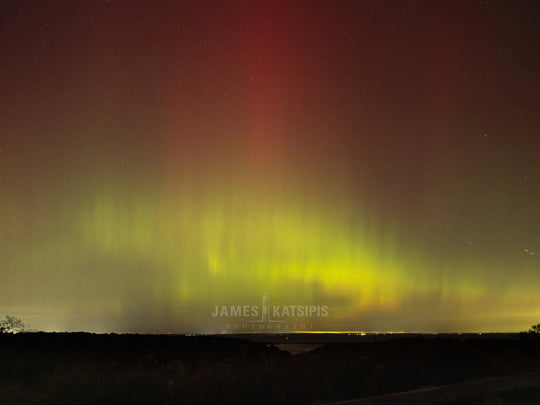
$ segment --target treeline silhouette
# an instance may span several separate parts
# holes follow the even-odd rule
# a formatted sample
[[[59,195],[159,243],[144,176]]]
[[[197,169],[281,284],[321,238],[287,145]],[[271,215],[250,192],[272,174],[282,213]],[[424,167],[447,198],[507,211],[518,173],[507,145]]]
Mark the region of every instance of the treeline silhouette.
[[[81,333],[22,333],[0,335],[0,391],[2,404],[104,404],[309,404],[322,399],[342,400],[415,389],[419,387],[466,382],[490,376],[521,375],[540,371],[540,339],[528,334],[495,339],[459,339],[455,337],[406,337],[374,342],[329,344],[309,352],[293,355],[262,342],[214,336],[122,335],[100,335]]]

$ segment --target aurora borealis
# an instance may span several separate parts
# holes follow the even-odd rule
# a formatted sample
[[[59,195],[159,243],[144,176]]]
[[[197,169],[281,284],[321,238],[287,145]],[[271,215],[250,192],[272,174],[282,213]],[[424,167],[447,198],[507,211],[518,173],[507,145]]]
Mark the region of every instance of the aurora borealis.
[[[523,330],[540,321],[540,196],[539,7],[534,2],[510,1],[176,1],[12,1],[0,4],[0,83],[0,313],[21,316],[35,329],[64,331],[215,332],[222,327],[209,314],[218,305],[258,305],[266,291],[272,303],[287,305],[328,305],[328,317],[316,324],[322,330],[449,332]]]

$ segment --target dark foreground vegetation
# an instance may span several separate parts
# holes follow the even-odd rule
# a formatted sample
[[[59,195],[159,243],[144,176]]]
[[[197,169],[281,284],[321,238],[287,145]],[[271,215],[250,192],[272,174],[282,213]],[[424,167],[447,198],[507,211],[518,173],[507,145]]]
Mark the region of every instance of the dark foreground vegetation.
[[[342,400],[416,389],[420,387],[454,384],[480,380],[486,377],[530,375],[540,371],[540,338],[530,335],[513,335],[495,338],[466,338],[455,336],[414,336],[349,343],[331,343],[309,352],[292,355],[269,344],[259,336],[257,341],[237,338],[210,336],[117,335],[23,333],[0,335],[0,403],[5,404],[302,404],[309,404],[319,400]],[[512,398],[530,398],[538,402],[538,392],[534,387],[528,390],[501,394],[496,403],[515,403]]]

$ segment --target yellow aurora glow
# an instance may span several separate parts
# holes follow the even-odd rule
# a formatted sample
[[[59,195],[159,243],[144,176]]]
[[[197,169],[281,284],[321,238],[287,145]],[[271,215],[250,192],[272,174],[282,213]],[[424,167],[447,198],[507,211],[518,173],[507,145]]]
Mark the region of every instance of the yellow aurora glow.
[[[215,303],[258,303],[263,292],[268,291],[274,302],[313,302],[330,305],[331,317],[322,325],[330,330],[344,327],[368,313],[369,324],[363,328],[374,330],[384,325],[369,318],[386,319],[387,315],[410,314],[408,307],[425,316],[434,309],[436,314],[465,314],[473,308],[485,308],[494,297],[488,282],[478,277],[478,270],[467,272],[479,263],[456,261],[452,265],[461,267],[461,271],[443,279],[428,267],[435,261],[408,240],[404,242],[387,224],[384,228],[379,221],[371,220],[367,208],[364,221],[344,221],[344,215],[323,215],[323,207],[315,209],[313,200],[308,211],[298,197],[286,199],[294,193],[273,192],[255,197],[247,191],[231,190],[220,195],[210,192],[197,200],[191,192],[187,198],[150,192],[128,198],[109,193],[95,195],[91,205],[80,218],[80,242],[86,252],[115,258],[120,262],[127,256],[131,261],[147,263],[153,276],[146,278],[152,285],[156,295],[173,307],[189,301],[204,316]],[[533,297],[533,291],[497,292],[497,301],[515,307],[517,293],[525,302]],[[428,317],[420,331],[438,330],[440,323]],[[488,320],[493,308],[484,313]],[[476,324],[483,322],[480,317],[473,320]]]

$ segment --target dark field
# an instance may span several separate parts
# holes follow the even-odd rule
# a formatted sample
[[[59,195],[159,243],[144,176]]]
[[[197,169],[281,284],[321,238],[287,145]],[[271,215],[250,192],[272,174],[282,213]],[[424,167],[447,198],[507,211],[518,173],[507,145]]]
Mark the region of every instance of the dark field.
[[[529,404],[540,403],[540,342],[538,338],[528,335],[294,335],[190,336],[156,335],[114,335],[29,333],[13,335],[0,335],[0,404],[310,404],[319,401],[341,401],[421,389],[413,394],[391,395],[374,399],[369,403]],[[278,349],[275,345],[297,353],[293,355],[287,351]]]

